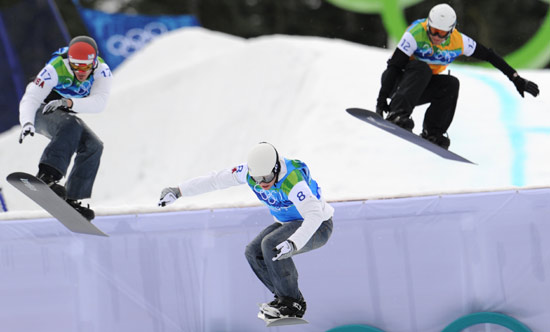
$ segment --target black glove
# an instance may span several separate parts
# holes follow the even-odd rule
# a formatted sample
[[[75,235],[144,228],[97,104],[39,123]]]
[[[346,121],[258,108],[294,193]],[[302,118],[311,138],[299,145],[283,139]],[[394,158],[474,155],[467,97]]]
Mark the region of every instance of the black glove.
[[[383,117],[384,116],[384,112],[389,113],[390,109],[390,108],[387,102],[386,98],[378,98],[376,108],[376,113]]]
[[[516,87],[516,88],[522,97],[524,97],[524,92],[527,92],[536,97],[539,93],[538,85],[535,83],[525,79],[516,74],[518,76],[515,76],[512,80],[512,81]]]

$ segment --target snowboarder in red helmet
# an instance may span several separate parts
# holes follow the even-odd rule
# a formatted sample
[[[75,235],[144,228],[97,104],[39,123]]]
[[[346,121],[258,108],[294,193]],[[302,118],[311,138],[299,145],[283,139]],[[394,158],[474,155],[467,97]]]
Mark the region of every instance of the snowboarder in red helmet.
[[[52,57],[40,71],[33,82],[29,83],[20,103],[20,121],[22,128],[19,141],[21,144],[24,138],[38,132],[51,140],[43,152],[38,167],[37,177],[50,186],[54,191],[88,220],[92,220],[96,216],[93,210],[82,205],[80,200],[91,197],[92,189],[99,166],[104,144],[77,114],[82,113],[100,113],[106,106],[112,84],[112,75],[109,67],[99,55],[96,42],[89,36],[77,36],[70,41],[69,45],[53,53]],[[57,183],[66,175],[73,155],[75,155],[72,168],[64,185]]]

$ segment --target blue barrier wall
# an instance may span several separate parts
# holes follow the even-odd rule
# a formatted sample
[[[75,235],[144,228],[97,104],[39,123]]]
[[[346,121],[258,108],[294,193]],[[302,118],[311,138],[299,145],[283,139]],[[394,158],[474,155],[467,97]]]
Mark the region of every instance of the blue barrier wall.
[[[300,287],[308,303],[308,325],[272,328],[268,331],[324,331],[348,324],[367,324],[388,332],[441,331],[459,317],[481,311],[499,312],[515,318],[534,331],[544,332],[550,325],[550,226],[550,189],[526,190],[335,203],[334,233],[325,247],[294,258],[300,272]],[[53,219],[1,221],[0,227],[0,320],[5,331],[81,331],[85,332],[114,331],[263,331],[264,323],[256,318],[257,303],[270,300],[271,296],[255,278],[244,257],[244,246],[272,220],[264,207],[249,208],[191,211],[136,215],[100,216],[93,223],[111,236],[107,238],[73,234]],[[495,325],[482,331],[508,331]]]

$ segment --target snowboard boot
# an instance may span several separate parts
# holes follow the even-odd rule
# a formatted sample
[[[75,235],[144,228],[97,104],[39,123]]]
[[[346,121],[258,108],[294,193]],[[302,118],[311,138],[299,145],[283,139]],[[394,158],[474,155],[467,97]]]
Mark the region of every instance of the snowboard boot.
[[[438,135],[430,134],[424,129],[420,136],[425,139],[447,150],[449,150],[448,149],[450,145],[450,140],[447,133]]]
[[[265,319],[275,319],[293,317],[302,318],[305,313],[307,307],[306,303],[303,299],[299,300],[289,297],[282,296],[277,298],[273,301],[265,305],[262,309]]]
[[[265,320],[266,318],[264,313],[264,309],[275,305],[278,303],[279,299],[277,295],[275,295],[275,299],[268,303],[263,303],[259,304],[260,310],[257,317]]]
[[[39,171],[36,177],[41,180],[46,184],[61,198],[65,200],[67,195],[66,188],[62,185],[58,184],[62,177],[61,173],[52,167],[45,164],[39,164]]]
[[[407,115],[401,112],[390,112],[386,118],[387,121],[391,122],[404,129],[411,132],[414,127],[414,121]]]
[[[68,199],[65,201],[78,212],[86,219],[90,221],[95,218],[95,214],[93,210],[88,207],[90,206],[86,207],[82,206],[82,203],[76,200]]]

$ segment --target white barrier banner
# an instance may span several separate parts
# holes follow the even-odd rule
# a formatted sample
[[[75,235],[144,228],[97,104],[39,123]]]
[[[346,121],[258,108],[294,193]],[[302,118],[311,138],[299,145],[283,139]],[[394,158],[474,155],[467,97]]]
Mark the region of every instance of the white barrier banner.
[[[294,258],[300,275],[300,288],[308,304],[305,317],[311,324],[285,327],[284,331],[300,331],[323,332],[348,324],[370,325],[386,332],[439,332],[461,316],[484,311],[501,313],[519,320],[533,331],[546,332],[550,324],[550,205],[550,189],[528,190],[335,203],[334,229],[332,237],[324,247]],[[54,219],[2,221],[0,226],[0,320],[4,331],[81,331],[85,332],[124,331],[170,332],[174,331],[263,331],[265,324],[256,318],[257,303],[271,300],[272,296],[255,277],[244,256],[245,245],[273,220],[265,208],[250,208],[176,212],[140,215],[100,216],[93,223],[111,236],[104,238],[71,233]],[[499,326],[488,326],[482,331],[509,331]]]

